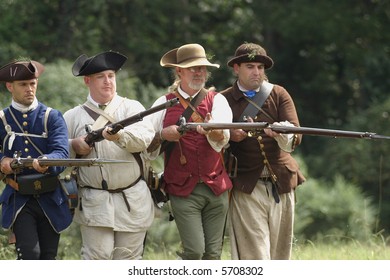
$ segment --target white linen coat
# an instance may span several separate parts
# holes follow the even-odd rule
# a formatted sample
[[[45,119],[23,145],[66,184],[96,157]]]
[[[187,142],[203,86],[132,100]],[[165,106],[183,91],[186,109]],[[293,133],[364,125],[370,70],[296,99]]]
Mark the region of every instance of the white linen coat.
[[[114,231],[136,232],[148,230],[153,221],[154,213],[154,204],[149,190],[144,180],[140,180],[136,185],[123,191],[130,206],[129,212],[122,193],[111,193],[102,189],[102,178],[108,182],[108,189],[126,188],[140,177],[140,168],[132,153],[144,151],[154,138],[155,132],[149,120],[142,120],[128,126],[120,131],[120,139],[116,141],[109,141],[105,140],[95,143],[95,147],[86,158],[100,158],[132,161],[131,163],[105,164],[103,166],[79,167],[78,182],[81,187],[79,191],[80,202],[75,212],[74,219],[76,223],[88,226],[100,226],[113,228]],[[72,139],[86,134],[85,124],[93,125],[95,121],[81,105],[67,111],[64,115],[68,128],[69,138]],[[116,95],[105,110],[117,122],[145,110],[144,106],[138,101],[124,98]],[[71,156],[76,157],[74,150],[70,147]],[[81,186],[90,186],[97,189],[85,188]],[[112,110],[114,105],[116,109]]]

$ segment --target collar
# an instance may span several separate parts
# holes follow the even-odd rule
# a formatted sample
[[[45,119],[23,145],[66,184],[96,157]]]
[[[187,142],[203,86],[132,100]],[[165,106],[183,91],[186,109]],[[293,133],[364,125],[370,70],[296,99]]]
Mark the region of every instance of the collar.
[[[240,90],[240,91],[245,92],[249,90],[247,89],[246,89],[242,86],[238,80],[237,81],[237,85]],[[254,91],[259,92],[261,87],[261,86],[255,89],[251,89],[254,90],[256,90]]]
[[[90,93],[88,94],[87,99],[89,101],[94,105],[97,107],[99,107],[99,105],[108,105],[117,95],[117,91],[114,96],[110,101],[103,104],[99,103],[96,102],[92,97]]]
[[[17,110],[23,113],[25,113],[29,111],[31,111],[37,108],[38,106],[38,101],[36,97],[35,96],[33,103],[31,105],[27,106],[26,106],[22,104],[18,103],[12,99],[11,106]]]
[[[194,98],[199,94],[200,90],[195,94],[191,96],[187,94],[184,90],[181,89],[180,84],[177,89],[179,94],[185,99],[190,98],[190,97]]]

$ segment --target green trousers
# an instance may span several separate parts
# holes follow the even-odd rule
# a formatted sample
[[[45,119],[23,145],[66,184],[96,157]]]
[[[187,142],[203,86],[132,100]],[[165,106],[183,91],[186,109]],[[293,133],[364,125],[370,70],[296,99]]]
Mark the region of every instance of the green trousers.
[[[208,186],[203,183],[198,183],[189,197],[181,197],[170,195],[171,207],[180,236],[183,248],[183,252],[178,254],[183,260],[219,260],[221,257],[226,218],[228,207],[228,193],[227,191],[219,196],[215,195]]]

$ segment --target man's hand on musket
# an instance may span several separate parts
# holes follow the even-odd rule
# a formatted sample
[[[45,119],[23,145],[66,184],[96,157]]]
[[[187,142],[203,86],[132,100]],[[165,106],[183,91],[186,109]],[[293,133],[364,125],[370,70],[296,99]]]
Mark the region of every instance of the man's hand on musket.
[[[196,129],[198,133],[205,135],[207,135],[211,141],[220,141],[224,139],[223,131],[222,129],[206,130],[201,126],[199,124]],[[211,113],[207,113],[205,119],[204,118],[204,123],[209,123],[212,119]]]
[[[32,165],[35,170],[41,173],[43,173],[47,172],[48,168],[48,166],[43,166],[39,164],[39,159],[48,159],[46,158],[48,157],[44,156],[37,159],[33,159]]]
[[[73,149],[77,155],[87,155],[91,152],[92,148],[92,147],[87,144],[85,140],[86,135],[75,138],[71,140],[71,145]]]
[[[162,129],[160,133],[161,140],[165,140],[173,142],[178,142],[182,135],[179,131],[179,126],[175,125],[171,125]]]
[[[281,135],[280,134],[280,133],[274,131],[270,128],[265,128],[264,131],[267,136],[274,138]],[[278,122],[275,122],[271,125],[276,126],[281,126],[282,124]]]
[[[111,141],[117,141],[120,139],[120,135],[121,129],[119,132],[115,134],[111,134],[109,133],[112,129],[112,128],[108,126],[107,125],[103,131],[102,130],[102,135],[106,140]]]
[[[0,169],[1,173],[5,174],[9,174],[14,173],[14,171],[11,167],[11,162],[15,159],[8,157],[3,157],[2,161],[1,159]]]
[[[243,140],[247,137],[248,137],[248,133],[245,131],[241,129],[230,129],[230,140],[236,142],[240,142]],[[250,117],[244,117],[244,120],[247,122],[252,123],[255,121]]]

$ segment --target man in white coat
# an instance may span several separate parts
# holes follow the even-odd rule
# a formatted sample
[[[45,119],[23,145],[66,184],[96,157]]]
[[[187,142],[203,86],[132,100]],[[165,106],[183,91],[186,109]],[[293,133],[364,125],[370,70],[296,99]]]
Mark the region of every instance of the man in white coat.
[[[77,58],[73,66],[72,71],[74,76],[83,76],[85,84],[89,90],[89,94],[85,103],[67,111],[64,115],[68,128],[71,155],[86,158],[105,158],[130,161],[130,163],[125,163],[92,167],[80,167],[77,171],[79,190],[79,203],[74,216],[74,221],[80,225],[82,240],[81,258],[86,260],[119,259],[142,259],[146,234],[152,223],[154,215],[154,204],[149,190],[143,178],[142,163],[138,163],[140,152],[144,151],[150,144],[155,134],[152,124],[147,120],[143,120],[124,128],[115,134],[110,134],[107,124],[119,121],[146,110],[140,102],[119,96],[116,91],[116,73],[126,61],[127,57],[116,52],[108,51],[89,57],[84,54]],[[85,142],[86,125],[91,125],[92,131],[106,126],[103,132],[104,140],[95,143],[91,146]]]

